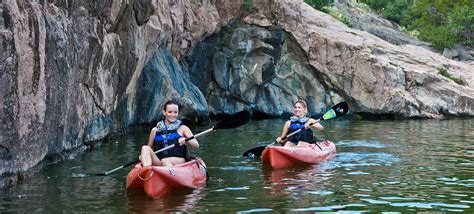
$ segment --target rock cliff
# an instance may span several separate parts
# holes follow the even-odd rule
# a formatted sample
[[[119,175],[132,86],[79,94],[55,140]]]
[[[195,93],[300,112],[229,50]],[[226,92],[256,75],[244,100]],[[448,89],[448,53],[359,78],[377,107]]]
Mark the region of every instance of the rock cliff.
[[[165,0],[155,1],[133,1],[110,0],[99,1],[71,0],[48,1],[4,0],[0,7],[0,84],[0,175],[4,177],[30,169],[48,156],[60,155],[83,148],[114,133],[125,131],[131,125],[152,123],[158,120],[162,102],[173,97],[180,100],[185,107],[182,115],[195,122],[207,120],[210,113],[231,113],[244,109],[271,115],[290,115],[293,101],[301,98],[309,101],[311,113],[317,114],[340,100],[348,100],[352,112],[365,116],[384,116],[410,118],[438,118],[446,116],[474,116],[473,63],[454,61],[410,43],[392,44],[368,32],[350,28],[328,15],[315,10],[300,0],[233,1],[222,0],[180,1]]]
[[[36,165],[48,155],[58,155],[68,151],[80,149],[85,145],[100,140],[113,133],[124,131],[129,125],[155,122],[160,115],[155,113],[161,109],[160,103],[171,97],[181,97],[186,110],[185,115],[194,120],[204,119],[208,117],[207,105],[201,93],[182,74],[186,72],[176,60],[183,56],[199,41],[215,32],[240,8],[240,4],[227,4],[211,1],[126,1],[116,0],[94,1],[83,1],[63,0],[50,3],[43,1],[8,0],[2,2],[0,8],[0,43],[2,47],[0,54],[0,118],[3,122],[0,126],[0,175],[4,176],[25,171]],[[217,6],[225,12],[225,16],[221,16]],[[154,84],[161,80],[161,85]]]

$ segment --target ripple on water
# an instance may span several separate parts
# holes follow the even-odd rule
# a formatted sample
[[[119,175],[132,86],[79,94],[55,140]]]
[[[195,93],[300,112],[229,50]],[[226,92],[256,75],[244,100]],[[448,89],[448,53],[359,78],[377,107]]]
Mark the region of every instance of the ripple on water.
[[[380,166],[395,163],[400,161],[398,158],[391,154],[378,152],[379,153],[369,153],[365,152],[361,153],[349,152],[341,152],[336,154],[335,158],[331,161],[327,163],[327,169],[342,168],[348,168],[349,171],[351,168],[360,167],[367,167]]]
[[[266,212],[273,211],[273,209],[267,208],[256,208],[254,209],[239,211],[236,213],[244,213],[259,212]]]
[[[392,203],[389,205],[396,207],[407,207],[426,208],[437,208],[435,207],[444,208],[449,208],[466,209],[470,208],[470,206],[462,204],[456,204],[438,203],[429,203],[411,202],[408,202],[404,203]]]
[[[245,186],[241,187],[229,187],[222,189],[212,190],[215,192],[231,191],[247,190],[251,189],[248,187],[250,186]]]
[[[337,210],[345,208],[345,206],[341,205],[335,205],[333,206],[316,207],[300,208],[293,209],[290,211],[297,211],[295,212],[302,211],[326,211]]]
[[[441,177],[436,180],[445,181],[450,181],[450,182],[454,181],[458,181],[459,179],[455,177],[451,178],[445,177]]]
[[[398,184],[402,183],[399,181],[388,181],[386,182],[381,182],[383,183],[391,185]]]
[[[86,174],[78,173],[72,173],[71,177],[76,178],[83,178],[88,176]]]
[[[315,211],[327,211],[340,210],[338,213],[360,213],[364,211],[341,210],[344,209],[348,207],[364,207],[368,205],[362,204],[350,203],[352,204],[340,205],[328,206],[316,207],[298,208],[297,208],[290,210],[296,212]]]
[[[335,193],[331,191],[320,190],[316,190],[318,191],[308,191],[305,193],[311,194],[325,196],[330,195]]]
[[[382,200],[369,199],[363,198],[361,200],[365,201],[371,204],[390,204],[390,202]]]
[[[453,196],[466,197],[469,195],[465,194],[461,194],[451,193],[453,194],[449,194]]]
[[[354,196],[367,197],[371,196],[372,195],[364,194],[360,194],[356,193],[355,195],[354,193]]]
[[[371,173],[360,171],[355,171],[347,173],[349,175],[366,175],[371,174]]]
[[[338,142],[337,141],[336,145],[338,148],[347,147],[358,147],[377,148],[384,148],[395,147],[395,145],[387,144],[385,144],[379,141],[375,141],[357,140],[343,140]]]
[[[224,167],[219,167],[219,169],[226,171],[246,171],[257,170],[257,168],[256,167],[248,166],[226,166]]]
[[[414,200],[418,200],[415,198],[409,198],[399,197],[393,196],[389,196],[387,197],[380,197],[380,199],[391,201],[401,201]]]

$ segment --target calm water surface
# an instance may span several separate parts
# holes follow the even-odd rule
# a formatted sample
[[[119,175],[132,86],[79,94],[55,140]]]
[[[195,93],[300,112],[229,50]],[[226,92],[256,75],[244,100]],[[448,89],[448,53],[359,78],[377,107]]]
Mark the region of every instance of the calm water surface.
[[[335,141],[338,151],[333,159],[319,165],[280,170],[272,170],[262,166],[259,159],[252,160],[241,157],[242,153],[253,147],[270,143],[280,133],[283,120],[269,120],[253,121],[237,129],[216,131],[200,138],[201,149],[197,151],[208,165],[210,178],[206,186],[195,190],[181,190],[160,198],[151,199],[146,197],[142,191],[125,191],[126,176],[130,168],[120,170],[106,177],[84,176],[107,171],[136,159],[142,144],[146,143],[148,130],[136,130],[123,137],[105,142],[87,152],[61,162],[48,165],[28,176],[22,184],[0,190],[0,213],[11,212],[92,212],[101,211],[116,213],[170,211],[186,210],[199,212],[306,211],[317,212],[321,211],[374,212],[386,211],[399,212],[427,211],[474,212],[474,119],[433,120],[372,121],[352,119],[324,122],[326,129],[318,133],[317,138]],[[210,127],[193,128],[195,134]]]

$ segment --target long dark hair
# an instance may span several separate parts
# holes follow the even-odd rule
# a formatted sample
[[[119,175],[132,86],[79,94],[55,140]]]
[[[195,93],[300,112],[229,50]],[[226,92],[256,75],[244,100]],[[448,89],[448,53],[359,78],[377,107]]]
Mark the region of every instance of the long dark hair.
[[[166,111],[167,106],[170,105],[177,105],[179,110],[180,108],[180,106],[178,102],[173,100],[171,100],[167,101],[164,105],[163,110]]]

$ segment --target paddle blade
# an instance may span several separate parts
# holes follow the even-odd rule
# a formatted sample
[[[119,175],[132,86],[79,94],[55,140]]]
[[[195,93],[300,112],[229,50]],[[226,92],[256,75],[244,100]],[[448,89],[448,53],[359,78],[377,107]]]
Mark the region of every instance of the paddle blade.
[[[226,117],[226,119],[224,119],[214,126],[214,130],[219,129],[228,129],[238,127],[243,125],[247,123],[250,119],[250,113],[247,111],[242,111],[237,113]]]
[[[256,157],[260,157],[262,154],[264,150],[267,146],[258,146],[260,147],[256,147],[251,149],[247,151],[242,154],[245,157],[252,158]]]
[[[343,115],[347,113],[349,109],[348,104],[345,102],[341,102],[334,106],[321,117],[321,120],[326,120],[331,119],[342,116]]]

